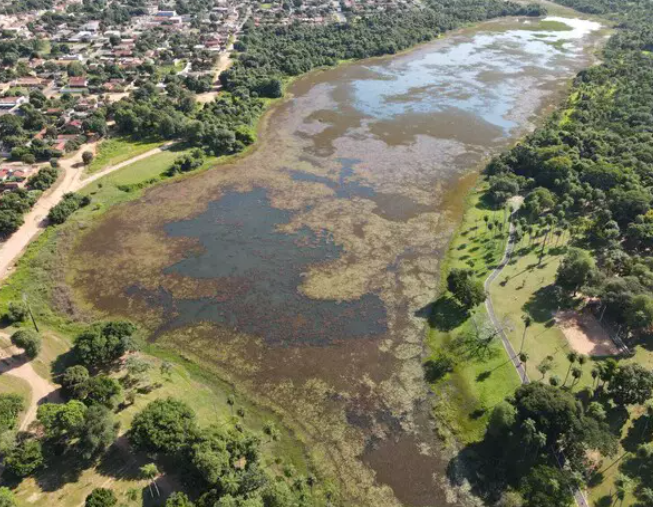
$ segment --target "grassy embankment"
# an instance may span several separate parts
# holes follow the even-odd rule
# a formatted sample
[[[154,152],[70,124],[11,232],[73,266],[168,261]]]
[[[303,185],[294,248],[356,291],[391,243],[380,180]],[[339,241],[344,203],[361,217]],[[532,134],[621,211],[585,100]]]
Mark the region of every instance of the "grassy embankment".
[[[140,197],[144,188],[164,179],[161,174],[186,149],[174,148],[127,166],[84,188],[81,193],[92,196],[92,203],[74,214],[65,225],[48,229],[30,245],[18,264],[14,273],[0,289],[0,312],[4,312],[10,301],[20,300],[23,293],[28,294],[30,303],[44,336],[42,352],[33,363],[35,370],[42,376],[56,382],[60,368],[56,363],[69,350],[72,338],[84,325],[85,316],[66,313],[71,307],[63,277],[63,266],[66,261],[67,245],[78,230],[86,227],[114,205]],[[145,357],[155,365],[150,382],[162,384],[150,394],[138,396],[135,405],[119,413],[122,429],[127,429],[134,414],[148,402],[158,397],[175,396],[188,402],[197,412],[201,424],[227,423],[233,410],[226,402],[228,395],[236,395],[236,408],[241,407],[245,410],[244,427],[259,432],[267,421],[282,429],[279,441],[264,445],[264,460],[277,473],[287,464],[302,474],[310,468],[303,445],[293,433],[284,428],[275,414],[252,404],[231,385],[218,379],[175,353],[147,344],[144,349]],[[94,487],[108,485],[117,492],[121,504],[139,506],[147,484],[138,477],[138,468],[142,463],[142,457],[136,458],[116,449],[96,466],[60,477],[60,470],[46,471],[33,479],[24,480],[16,491],[20,503],[69,507],[78,506]],[[26,391],[19,380],[4,375],[0,390],[11,392]],[[163,379],[157,367],[163,359],[175,365],[171,379]],[[217,159],[209,158],[194,174],[214,166]],[[14,330],[6,327],[5,332],[10,333]]]
[[[515,389],[520,384],[517,374],[508,360],[498,339],[493,341],[488,350],[473,350],[467,338],[475,334],[476,324],[481,328],[487,327],[487,317],[484,308],[480,307],[473,311],[473,316],[462,310],[452,297],[444,291],[435,302],[430,320],[431,327],[428,337],[428,343],[431,353],[427,360],[437,362],[443,355],[451,358],[455,363],[453,371],[443,376],[427,371],[427,376],[432,383],[433,390],[438,394],[435,408],[441,436],[463,443],[475,441],[482,437],[489,413],[494,405]],[[442,286],[446,288],[446,275],[453,268],[472,269],[477,278],[484,280],[502,257],[506,242],[506,231],[489,230],[483,217],[493,224],[497,220],[504,224],[506,212],[502,210],[494,210],[484,204],[483,195],[486,185],[482,182],[468,197],[467,208],[457,234],[451,242],[442,270]]]

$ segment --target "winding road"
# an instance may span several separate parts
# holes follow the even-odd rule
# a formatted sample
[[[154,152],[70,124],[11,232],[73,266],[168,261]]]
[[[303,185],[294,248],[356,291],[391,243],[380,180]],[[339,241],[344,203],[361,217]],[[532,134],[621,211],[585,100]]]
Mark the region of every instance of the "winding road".
[[[512,218],[519,208],[519,204],[511,214],[509,221],[510,223],[507,242],[503,257],[500,263],[484,282],[484,286],[487,296],[485,303],[488,315],[493,325],[501,338],[503,346],[519,376],[521,384],[528,384],[529,380],[524,363],[520,360],[495,313],[489,291],[491,284],[500,274],[504,268],[509,262],[516,245],[515,224]],[[579,488],[573,491],[573,496],[578,507],[590,507],[586,497],[582,490]]]

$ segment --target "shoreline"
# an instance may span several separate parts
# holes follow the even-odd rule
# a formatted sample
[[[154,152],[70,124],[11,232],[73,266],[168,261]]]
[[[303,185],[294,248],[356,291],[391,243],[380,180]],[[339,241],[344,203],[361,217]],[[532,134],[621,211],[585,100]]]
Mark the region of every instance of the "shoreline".
[[[177,177],[162,180],[130,194],[129,198],[121,202],[126,202],[141,197],[145,191],[162,183],[175,183],[183,179],[214,169],[218,169],[222,166],[249,156],[267,143],[266,129],[271,128],[269,124],[271,115],[276,108],[293,99],[293,95],[289,92],[285,97],[272,100],[266,105],[266,109],[257,121],[257,141],[242,152],[211,163],[206,167]],[[215,370],[202,365],[200,361],[185,358],[183,354],[177,354],[165,347],[147,346],[145,350],[156,357],[168,355],[174,355],[184,363],[184,368],[192,374],[191,369],[197,368],[200,377],[208,379]],[[468,198],[482,181],[481,169],[485,166],[485,162],[467,172],[463,177],[473,175],[476,181],[470,185],[466,192]],[[312,74],[336,67],[325,67],[311,70],[307,73],[284,82],[284,89],[288,88],[297,81],[308,77]],[[458,33],[488,23],[496,22],[497,18],[471,26],[463,27],[444,33],[445,37],[454,36]],[[388,55],[372,58],[371,60],[391,58],[403,53],[412,52],[443,37],[440,37],[393,55]],[[253,401],[254,406],[267,407],[270,403],[261,403],[246,389],[242,389],[246,398]],[[224,373],[215,378],[216,383],[225,383],[233,388],[233,384]],[[459,218],[457,230],[450,242],[452,243],[460,228],[462,217],[466,211],[468,204],[466,204]],[[439,273],[444,280],[448,254],[443,260]],[[115,205],[109,205],[91,219],[96,220]],[[283,426],[293,432],[293,428],[282,415]],[[351,60],[338,63],[338,66],[360,62],[360,60]],[[309,448],[303,440],[299,438],[303,448],[306,452]],[[564,95],[568,96],[569,86],[565,86]],[[427,339],[423,342],[425,349],[429,346]],[[36,242],[32,242],[27,249],[32,249]],[[558,108],[559,104],[550,106]],[[548,119],[542,115],[544,120]],[[307,456],[311,455],[309,450]],[[57,234],[57,230],[52,234]]]

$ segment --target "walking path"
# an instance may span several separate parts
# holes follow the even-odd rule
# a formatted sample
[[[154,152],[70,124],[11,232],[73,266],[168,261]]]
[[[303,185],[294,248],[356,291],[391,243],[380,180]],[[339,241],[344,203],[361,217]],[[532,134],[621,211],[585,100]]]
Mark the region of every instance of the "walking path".
[[[484,286],[487,296],[485,304],[490,320],[501,337],[502,343],[508,355],[520,378],[521,384],[528,384],[529,380],[524,363],[522,363],[505,333],[495,313],[489,293],[489,289],[492,283],[500,274],[509,261],[516,245],[515,225],[512,219],[518,209],[518,205],[511,214],[509,219],[510,223],[508,234],[508,239],[502,260],[496,268],[488,277],[485,281]],[[576,504],[580,507],[589,507],[589,504],[582,490],[577,488],[573,493]]]
[[[24,224],[12,235],[0,245],[0,281],[4,280],[11,272],[12,266],[32,240],[47,227],[47,215],[50,209],[60,202],[66,193],[78,191],[93,182],[113,172],[158,153],[170,146],[173,142],[168,142],[161,146],[146,152],[115,165],[107,167],[103,170],[89,177],[84,178],[84,165],[82,161],[82,152],[87,151],[95,152],[96,144],[85,145],[71,158],[60,160],[60,168],[63,173],[63,178],[56,186],[45,193],[37,202],[30,212],[24,216]]]
[[[25,360],[20,350],[12,346],[0,349],[0,374],[5,374],[19,378],[26,382],[29,386],[31,391],[31,395],[22,421],[18,429],[21,431],[26,431],[32,422],[36,420],[37,409],[40,404],[46,402],[59,402],[61,401],[58,391],[58,387],[42,377],[34,370],[32,363]],[[0,333],[0,337],[4,338],[8,340],[10,336],[5,333]]]

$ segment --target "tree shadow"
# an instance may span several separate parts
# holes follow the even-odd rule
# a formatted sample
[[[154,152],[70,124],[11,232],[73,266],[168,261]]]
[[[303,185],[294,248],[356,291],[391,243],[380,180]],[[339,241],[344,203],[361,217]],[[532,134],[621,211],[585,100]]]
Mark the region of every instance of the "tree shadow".
[[[535,322],[544,323],[551,321],[554,312],[557,308],[553,285],[549,285],[538,289],[524,305],[523,310],[527,312]]]
[[[122,435],[114,442],[100,458],[97,464],[96,469],[98,473],[104,476],[122,480],[137,480],[141,478],[140,467],[152,461],[146,455],[132,450],[126,435]]]
[[[636,452],[638,448],[641,444],[647,443],[653,441],[653,418],[646,414],[643,415],[634,420],[625,437],[622,441],[622,445],[624,449],[630,452]]]
[[[79,481],[83,472],[90,467],[93,463],[83,459],[73,451],[67,452],[63,452],[52,445],[46,446],[47,460],[46,468],[37,474],[35,478],[36,482],[41,490],[45,492],[53,492],[59,490],[66,484],[75,483]]]
[[[59,378],[64,372],[68,367],[73,366],[77,363],[74,353],[73,348],[59,355],[52,361],[50,366],[51,372],[53,378]]]
[[[416,317],[427,319],[430,327],[442,331],[450,331],[460,326],[468,317],[468,313],[466,309],[450,296],[444,295],[414,313]]]
[[[9,357],[5,358],[0,361],[0,374],[4,374],[22,366],[28,362],[29,362],[29,359],[25,353],[21,352],[22,353],[15,354]]]

